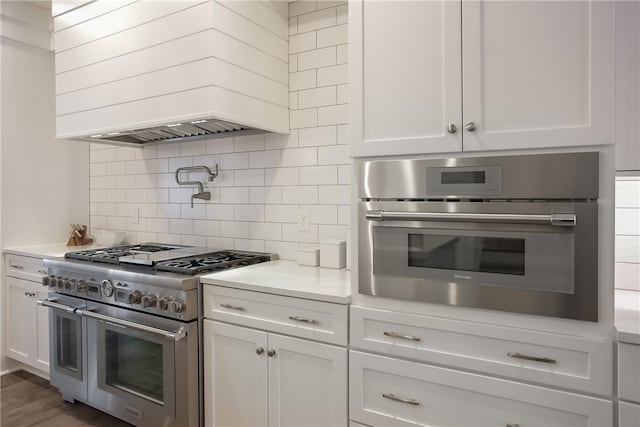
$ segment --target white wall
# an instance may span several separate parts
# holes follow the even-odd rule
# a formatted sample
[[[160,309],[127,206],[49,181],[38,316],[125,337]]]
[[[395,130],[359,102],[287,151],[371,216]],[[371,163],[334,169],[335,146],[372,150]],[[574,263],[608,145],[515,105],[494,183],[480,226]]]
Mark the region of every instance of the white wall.
[[[122,148],[93,144],[91,148],[91,224],[93,228],[127,230],[129,242],[155,241],[180,244],[274,252],[284,259],[295,259],[300,244],[315,243],[330,238],[347,238],[350,206],[350,161],[348,157],[347,76],[347,2],[298,1],[289,4],[290,135],[264,134],[142,148]],[[208,185],[212,195],[211,201],[196,200],[193,209],[188,202],[195,189],[176,186],[173,173],[179,166],[202,165],[220,165],[220,177]],[[298,232],[299,211],[309,215],[309,232]],[[191,178],[205,178],[200,174],[191,174]]]
[[[49,21],[42,18],[50,13],[28,2],[8,2],[2,1],[2,37],[0,49],[1,68],[0,137],[0,174],[1,178],[0,191],[0,240],[2,247],[36,244],[67,242],[69,222],[88,223],[89,217],[88,159],[90,151],[85,143],[55,140],[54,79],[53,55],[43,34],[49,31]],[[3,355],[0,365],[0,372],[8,368]],[[0,318],[2,318],[3,299],[0,299]],[[5,26],[10,20],[12,27]]]
[[[616,241],[615,256],[616,288],[640,291],[640,175],[636,176],[620,176],[616,178]]]

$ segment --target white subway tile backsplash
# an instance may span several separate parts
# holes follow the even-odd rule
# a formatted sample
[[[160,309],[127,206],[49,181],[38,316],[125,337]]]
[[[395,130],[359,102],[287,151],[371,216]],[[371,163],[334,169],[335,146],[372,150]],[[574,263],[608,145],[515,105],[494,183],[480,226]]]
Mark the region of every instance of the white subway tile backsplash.
[[[220,221],[220,237],[243,238],[249,238],[249,222],[224,221]]]
[[[316,69],[312,69],[310,70],[302,71],[294,73],[290,73],[289,78],[289,91],[295,91],[312,88],[316,88]]]
[[[633,235],[637,236],[640,235],[640,208],[617,208],[615,214],[615,231],[616,235]]]
[[[640,179],[628,180],[622,180],[618,179],[616,182],[616,201],[615,203],[616,207],[635,208],[640,208]]]
[[[309,146],[335,145],[337,141],[337,130],[336,126],[322,126],[324,127],[319,127],[299,129],[300,141],[300,147]]]
[[[331,66],[337,64],[337,51],[335,46],[304,52],[297,54],[297,71],[301,71],[316,68]]]
[[[615,261],[618,262],[633,263],[640,264],[640,236],[627,236],[617,235],[615,238]]]
[[[313,108],[308,109],[290,111],[290,127],[293,129],[312,127],[317,126],[317,109]]]
[[[162,144],[143,148],[113,147],[93,144],[90,148],[90,209],[93,227],[127,231],[127,239],[131,242],[157,241],[167,243],[274,252],[282,259],[296,259],[300,244],[315,244],[327,238],[345,238],[350,222],[350,205],[351,160],[349,156],[347,36],[347,1],[301,1],[289,3],[289,86],[290,134],[263,133],[182,143]],[[182,166],[205,165],[213,168],[219,164],[219,176],[209,183],[202,172],[184,173],[183,179],[200,180],[211,193],[211,201],[195,200],[191,209],[191,195],[198,191],[195,186],[180,186],[175,182],[174,171]],[[298,223],[302,210],[309,217],[309,232],[300,232]],[[631,219],[618,221],[620,229],[629,231]]]
[[[246,170],[236,170],[234,173],[234,180],[235,186],[259,186],[264,185],[265,181],[264,169],[248,169]]]
[[[318,156],[318,149],[314,147],[309,147],[305,148],[298,148],[286,149],[282,150],[282,165],[286,167],[299,166],[308,166],[317,164]]]
[[[287,186],[282,188],[282,203],[289,204],[318,204],[318,188],[314,186]]]
[[[627,263],[615,262],[615,280],[616,288],[629,290],[640,291],[640,263]]]
[[[297,53],[312,50],[316,48],[316,32],[308,32],[296,35],[289,36],[289,53]]]
[[[301,167],[299,171],[300,173],[300,185],[305,185],[337,184],[338,178],[337,165],[326,165],[328,166],[323,166]]]
[[[253,152],[249,153],[249,168],[272,168],[280,166],[282,163],[282,150],[265,150],[261,151]]]
[[[298,32],[302,33],[328,27],[335,26],[336,24],[336,8],[330,6],[329,8],[305,14],[298,16]]]
[[[250,235],[251,239],[262,240],[281,240],[282,234],[282,225],[278,223],[265,223],[255,222],[250,224]]]
[[[322,29],[317,31],[317,47],[321,48],[329,46],[338,45],[344,44],[348,42],[348,36],[347,25],[345,24],[343,25],[339,25],[328,28]]]

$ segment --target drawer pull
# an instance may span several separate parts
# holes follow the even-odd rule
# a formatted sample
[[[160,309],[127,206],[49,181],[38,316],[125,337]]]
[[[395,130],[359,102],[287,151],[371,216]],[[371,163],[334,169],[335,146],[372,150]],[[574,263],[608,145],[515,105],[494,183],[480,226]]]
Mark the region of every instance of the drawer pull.
[[[289,319],[294,321],[301,322],[305,323],[318,325],[319,323],[319,321],[313,319],[309,319],[298,316],[289,316]]]
[[[506,427],[520,427],[520,425],[518,424],[506,424]]]
[[[390,336],[389,337],[402,339],[411,341],[420,342],[422,338],[414,336],[398,334],[398,333],[390,331],[386,331],[382,333],[386,336]]]
[[[552,359],[545,357],[540,357],[524,355],[520,353],[516,353],[510,352],[506,354],[508,355],[508,356],[513,358],[532,361],[551,364],[555,364],[558,362],[554,359]]]
[[[14,268],[15,269],[22,270],[25,268],[21,265],[10,263],[10,267]]]
[[[419,402],[413,399],[402,398],[398,397],[391,393],[383,393],[382,396],[384,398],[395,401],[412,405],[417,406],[421,405],[420,404]]]
[[[243,307],[239,306],[234,306],[230,304],[220,304],[221,307],[225,308],[239,311],[243,311],[245,310]]]

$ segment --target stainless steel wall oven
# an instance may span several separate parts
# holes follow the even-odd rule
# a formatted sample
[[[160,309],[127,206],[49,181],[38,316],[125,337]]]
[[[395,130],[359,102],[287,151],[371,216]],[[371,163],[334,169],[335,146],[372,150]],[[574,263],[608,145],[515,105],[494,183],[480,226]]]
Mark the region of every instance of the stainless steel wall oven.
[[[365,161],[356,163],[358,177],[359,293],[376,296],[593,321],[598,321],[598,153],[565,153],[559,154],[417,160],[413,159]]]

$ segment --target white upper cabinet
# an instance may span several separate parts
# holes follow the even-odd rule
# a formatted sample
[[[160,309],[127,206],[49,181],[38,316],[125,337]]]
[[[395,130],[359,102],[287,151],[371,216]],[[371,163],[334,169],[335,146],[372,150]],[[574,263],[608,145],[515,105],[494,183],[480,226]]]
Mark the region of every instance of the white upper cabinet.
[[[365,141],[366,147],[354,145],[355,154],[378,155],[401,153],[440,152],[461,151],[461,132],[449,133],[447,129],[448,123],[460,125],[462,109],[460,42],[461,44],[461,9],[459,3],[447,1],[369,1],[350,3],[350,65],[352,76],[352,125],[355,141]]]
[[[54,17],[54,33],[56,68],[56,100],[57,136],[71,138],[89,137],[100,134],[107,135],[180,122],[216,119],[246,127],[289,133],[288,56],[288,39],[287,20],[270,7],[269,2],[255,1],[175,0],[167,1],[97,0],[68,10],[57,6],[58,0],[54,0],[54,11],[65,11]]]
[[[371,156],[611,144],[613,140],[614,2],[465,1],[461,2],[386,2],[364,1],[350,5],[350,61],[352,84],[352,155]]]

